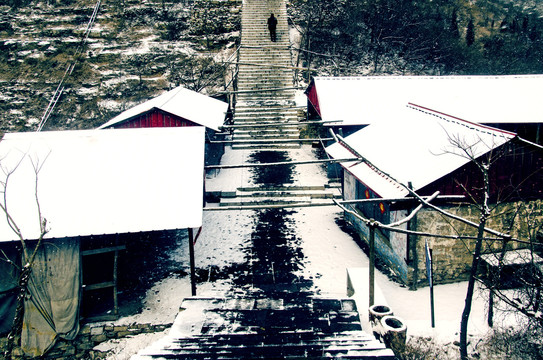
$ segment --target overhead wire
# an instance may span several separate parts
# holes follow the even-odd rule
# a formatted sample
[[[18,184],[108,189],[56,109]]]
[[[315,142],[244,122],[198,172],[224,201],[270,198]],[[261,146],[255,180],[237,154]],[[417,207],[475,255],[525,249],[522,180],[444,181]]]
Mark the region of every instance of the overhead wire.
[[[65,82],[68,77],[72,75],[74,69],[77,64],[79,57],[83,50],[85,44],[91,31],[97,17],[99,9],[101,5],[101,0],[97,0],[90,18],[80,43],[74,54],[74,59],[72,63],[68,65],[59,84],[58,85],[50,101],[41,118],[36,130],[37,132],[41,131],[53,112],[55,107],[62,95],[66,87]]]

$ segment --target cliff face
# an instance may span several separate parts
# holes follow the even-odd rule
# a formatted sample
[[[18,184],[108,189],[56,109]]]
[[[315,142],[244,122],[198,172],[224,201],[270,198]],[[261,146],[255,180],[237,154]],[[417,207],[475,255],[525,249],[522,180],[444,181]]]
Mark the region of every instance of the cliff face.
[[[224,87],[223,62],[234,50],[239,36],[241,1],[233,0],[159,1],[118,0],[103,2],[98,9],[96,19],[86,37],[88,25],[96,6],[93,0],[65,0],[52,3],[33,3],[20,7],[0,6],[0,131],[32,131],[36,129],[62,79],[63,92],[43,129],[80,129],[96,127],[130,106],[178,85],[212,95]]]

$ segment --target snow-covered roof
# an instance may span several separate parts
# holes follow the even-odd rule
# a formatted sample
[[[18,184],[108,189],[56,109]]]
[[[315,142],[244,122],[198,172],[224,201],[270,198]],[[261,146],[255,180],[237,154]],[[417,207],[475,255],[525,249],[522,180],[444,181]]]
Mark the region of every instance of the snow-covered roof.
[[[205,131],[204,127],[181,127],[175,128],[131,129],[103,131],[96,130],[23,133],[6,134],[0,144],[0,181],[4,183],[9,173],[6,192],[8,212],[27,239],[36,239],[40,233],[35,192],[36,178],[34,168],[39,167],[37,179],[39,205],[50,230],[46,237],[53,238],[188,228],[201,226],[202,222]],[[0,212],[0,241],[10,241],[19,239],[9,227],[4,214]]]
[[[505,76],[375,76],[353,77],[315,77],[314,80],[322,119],[326,121],[342,121],[346,125],[365,125],[384,120],[392,113],[409,102],[414,103],[471,121],[486,124],[511,123],[543,123],[543,103],[540,90],[543,86],[543,75],[509,75]]]
[[[219,127],[223,125],[228,107],[227,103],[179,86],[159,96],[144,102],[129,109],[123,112],[98,128],[101,129],[108,128],[137,116],[155,108],[172,114],[214,130],[219,130]]]
[[[410,105],[395,113],[388,120],[370,125],[345,138],[346,144],[364,157],[382,172],[364,162],[343,163],[344,168],[383,198],[405,197],[409,193],[398,182],[406,185],[411,181],[414,190],[418,190],[452,172],[470,161],[459,147],[452,143],[451,139],[460,140],[471,152],[474,158],[478,158],[493,149],[511,140],[515,134],[470,122],[457,118],[425,110],[417,106]],[[339,143],[334,143],[325,149],[334,158],[353,157],[353,152]]]

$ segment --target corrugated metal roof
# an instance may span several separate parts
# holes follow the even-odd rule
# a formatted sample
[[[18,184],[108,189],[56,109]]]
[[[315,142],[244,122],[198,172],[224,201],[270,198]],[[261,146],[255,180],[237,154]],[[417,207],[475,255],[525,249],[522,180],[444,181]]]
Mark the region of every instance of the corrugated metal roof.
[[[39,202],[43,216],[47,219],[50,230],[46,237],[53,238],[198,227],[202,225],[204,149],[204,127],[175,128],[69,131],[6,134],[0,144],[0,181],[6,181],[6,174],[10,174],[7,187],[8,211],[27,239],[37,238],[39,234],[39,223],[34,189],[36,180],[33,164],[40,166],[37,182]],[[17,239],[2,213],[0,217],[0,241],[8,241]]]
[[[361,181],[382,197],[404,197],[408,192],[393,179],[406,185],[411,182],[415,191],[449,174],[470,161],[458,146],[451,143],[451,139],[458,139],[469,148],[475,158],[479,157],[512,139],[516,134],[472,123],[453,117],[409,105],[398,111],[386,121],[370,125],[345,138],[345,143],[366,158],[383,172],[379,172],[365,163],[344,163],[344,167]],[[347,148],[336,142],[325,149],[335,159],[354,155]]]
[[[107,128],[130,119],[146,112],[152,109],[156,108],[199,124],[214,130],[219,130],[219,127],[223,125],[228,107],[227,103],[193,91],[180,86],[161,95],[133,107],[121,113],[98,128],[101,129]]]
[[[508,123],[543,123],[543,103],[540,90],[543,86],[543,75],[509,75],[505,76],[406,76],[320,77],[314,78],[322,119],[326,121],[342,121],[346,125],[365,125],[384,120],[407,103],[411,102],[474,122],[489,124]]]

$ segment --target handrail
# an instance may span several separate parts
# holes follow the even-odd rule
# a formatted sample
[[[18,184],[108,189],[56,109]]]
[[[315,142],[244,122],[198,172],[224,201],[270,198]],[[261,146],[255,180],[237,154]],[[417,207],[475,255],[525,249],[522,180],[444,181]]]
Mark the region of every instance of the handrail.
[[[236,84],[237,82],[237,78],[239,71],[239,64],[238,66],[239,58],[239,53],[241,48],[241,44],[236,49],[223,64],[226,69],[234,65],[234,70],[232,71],[231,78],[225,85],[222,93],[227,94],[230,108],[234,107],[236,102],[235,100],[237,88]],[[233,91],[228,91],[229,87],[233,87]],[[237,58],[234,62],[233,59],[236,56]]]

